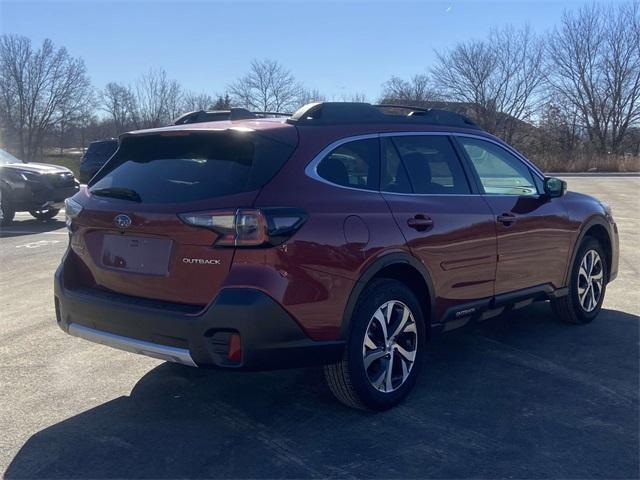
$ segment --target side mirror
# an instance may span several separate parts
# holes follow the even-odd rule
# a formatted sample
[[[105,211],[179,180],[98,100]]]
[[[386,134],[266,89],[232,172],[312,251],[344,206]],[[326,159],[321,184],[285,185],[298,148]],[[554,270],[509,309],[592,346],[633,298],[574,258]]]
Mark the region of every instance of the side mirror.
[[[563,196],[566,192],[567,188],[567,183],[560,179],[553,177],[546,177],[544,181],[544,190],[546,195],[551,198]]]

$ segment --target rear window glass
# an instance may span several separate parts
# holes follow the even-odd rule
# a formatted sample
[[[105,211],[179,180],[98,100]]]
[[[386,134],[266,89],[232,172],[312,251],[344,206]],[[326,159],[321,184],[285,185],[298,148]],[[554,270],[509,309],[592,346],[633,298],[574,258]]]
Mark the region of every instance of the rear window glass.
[[[105,142],[99,142],[90,144],[85,154],[85,159],[102,158],[108,159],[117,149],[118,145],[117,141],[109,141]]]
[[[157,135],[126,138],[104,172],[90,184],[90,191],[108,188],[124,189],[134,191],[143,203],[178,203],[195,201],[256,190],[270,180],[286,161],[296,146],[254,133],[226,131],[220,132],[194,133],[182,136],[167,136]]]

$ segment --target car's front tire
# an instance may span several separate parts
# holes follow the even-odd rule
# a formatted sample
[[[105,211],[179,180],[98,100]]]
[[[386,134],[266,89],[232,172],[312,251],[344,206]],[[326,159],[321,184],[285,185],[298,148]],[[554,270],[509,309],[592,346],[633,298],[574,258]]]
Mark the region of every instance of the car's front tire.
[[[405,398],[414,386],[425,347],[425,321],[420,305],[412,291],[400,282],[389,279],[376,279],[368,286],[359,300],[352,318],[350,332],[343,358],[337,363],[325,366],[324,371],[329,388],[339,401],[348,406],[360,409],[381,411],[393,407]]]
[[[608,276],[606,257],[601,244],[597,239],[587,236],[581,243],[574,261],[570,275],[567,295],[551,301],[552,308],[559,319],[565,322],[575,324],[583,324],[591,322],[600,312],[605,295]]]
[[[39,220],[49,220],[57,216],[60,210],[61,209],[50,208],[43,210],[30,210],[29,213],[35,218]]]

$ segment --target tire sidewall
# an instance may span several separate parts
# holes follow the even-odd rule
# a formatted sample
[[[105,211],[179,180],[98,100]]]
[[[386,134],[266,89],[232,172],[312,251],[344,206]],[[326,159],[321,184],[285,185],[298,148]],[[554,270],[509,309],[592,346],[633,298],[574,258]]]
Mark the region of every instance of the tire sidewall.
[[[581,323],[587,323],[593,320],[599,314],[605,297],[608,278],[608,267],[605,254],[599,242],[595,238],[587,237],[582,243],[575,258],[570,279],[569,292],[571,305],[577,319]],[[579,301],[577,281],[579,272],[580,265],[585,254],[590,250],[595,250],[600,257],[603,267],[603,285],[600,297],[596,307],[590,312],[585,311]]]
[[[57,216],[61,209],[51,208],[45,211],[41,212],[40,212],[33,210],[29,211],[30,214],[35,218],[39,220],[49,220]]]
[[[400,402],[409,392],[415,384],[423,357],[425,349],[425,324],[423,312],[418,301],[411,291],[402,283],[392,280],[382,280],[369,287],[355,309],[346,355],[348,360],[351,381],[361,400],[367,407],[376,410],[384,410],[392,407]],[[416,357],[409,376],[403,385],[395,391],[387,393],[380,392],[371,385],[366,374],[362,352],[363,341],[371,318],[377,309],[390,300],[402,301],[412,311],[417,331],[417,340]]]
[[[2,210],[2,217],[1,225],[5,226],[10,224],[12,222],[15,215],[15,211],[12,204],[11,197],[6,189],[2,187],[1,194],[0,207]]]

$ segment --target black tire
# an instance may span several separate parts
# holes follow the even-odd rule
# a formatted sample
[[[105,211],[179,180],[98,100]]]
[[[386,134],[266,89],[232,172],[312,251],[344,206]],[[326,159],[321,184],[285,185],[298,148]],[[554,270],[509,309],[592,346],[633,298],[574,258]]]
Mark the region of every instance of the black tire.
[[[375,279],[364,291],[355,308],[350,327],[350,331],[343,357],[339,362],[324,367],[325,378],[331,391],[340,402],[350,407],[358,409],[380,411],[388,409],[402,401],[414,387],[425,348],[425,325],[424,316],[419,303],[410,289],[402,283],[391,279]],[[398,340],[380,362],[386,361],[386,365],[392,365],[391,372],[396,372],[395,380],[398,385],[395,389],[384,393],[375,387],[369,377],[370,370],[365,369],[364,357],[365,351],[365,336],[371,332],[370,323],[378,309],[392,301],[399,302],[390,308],[399,321],[406,306],[410,311],[413,323],[409,320],[406,324],[411,332],[403,331],[395,336]],[[408,369],[406,378],[403,367],[410,364],[396,349],[400,345],[415,353],[414,361]],[[388,324],[392,329],[401,322]],[[368,369],[377,367],[372,361]],[[415,324],[415,336],[410,326]],[[370,354],[374,350],[367,350]]]
[[[13,220],[15,216],[15,210],[13,207],[10,196],[8,195],[6,191],[0,191],[0,207],[1,213],[0,222],[0,226],[6,226],[10,225]]]
[[[39,220],[49,220],[57,216],[61,209],[50,208],[46,210],[30,210],[29,213],[35,218]]]
[[[551,301],[552,308],[558,319],[564,322],[574,324],[585,324],[591,322],[600,312],[605,295],[608,278],[608,267],[604,251],[597,239],[587,236],[582,242],[576,255],[569,278],[568,287],[568,295]],[[595,305],[591,310],[586,309],[580,301],[578,282],[580,273],[580,267],[588,252],[596,251],[600,259],[602,276],[602,285],[599,296]]]

